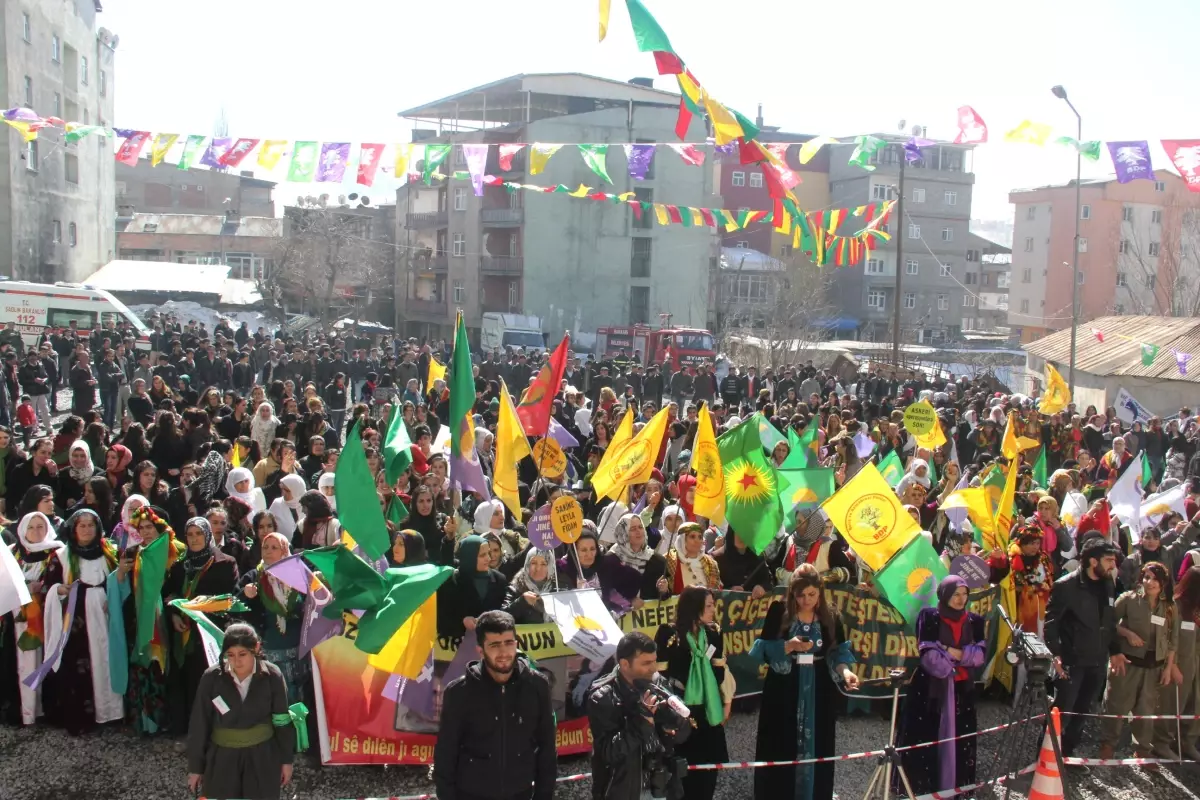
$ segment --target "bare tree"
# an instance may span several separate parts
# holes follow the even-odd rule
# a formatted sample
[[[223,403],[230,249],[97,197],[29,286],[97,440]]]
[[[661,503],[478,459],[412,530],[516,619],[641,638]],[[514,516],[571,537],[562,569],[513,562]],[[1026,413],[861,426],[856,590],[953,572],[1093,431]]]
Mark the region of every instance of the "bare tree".
[[[1116,265],[1117,273],[1113,307],[1135,314],[1180,317],[1200,316],[1200,202],[1189,196],[1184,198],[1174,198],[1164,208],[1154,210],[1159,221],[1147,226],[1124,222],[1114,240],[1102,243],[1106,253],[1110,253]],[[1133,213],[1146,213],[1139,208]]]

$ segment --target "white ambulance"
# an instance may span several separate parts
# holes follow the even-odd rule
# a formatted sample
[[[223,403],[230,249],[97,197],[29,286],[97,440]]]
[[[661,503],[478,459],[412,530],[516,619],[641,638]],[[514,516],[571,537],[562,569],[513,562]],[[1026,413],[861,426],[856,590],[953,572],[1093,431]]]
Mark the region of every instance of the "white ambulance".
[[[110,319],[118,325],[127,320],[137,331],[139,342],[146,343],[151,332],[142,320],[108,292],[83,284],[64,283],[40,284],[22,281],[0,280],[0,329],[13,321],[27,345],[35,345],[42,332],[66,327],[74,320],[80,335],[85,335],[97,326],[104,327]]]

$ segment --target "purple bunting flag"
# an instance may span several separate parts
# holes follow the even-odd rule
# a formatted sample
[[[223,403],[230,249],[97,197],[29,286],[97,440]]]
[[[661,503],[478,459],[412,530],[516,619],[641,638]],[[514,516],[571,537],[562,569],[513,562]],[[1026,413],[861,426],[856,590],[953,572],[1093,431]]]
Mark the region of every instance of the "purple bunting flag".
[[[623,144],[627,159],[629,176],[637,180],[645,180],[655,152],[655,144]]]
[[[3,111],[2,115],[4,120],[13,121],[38,122],[42,119],[31,109],[24,107],[14,107]]]
[[[131,129],[117,128],[113,128],[113,133],[118,137],[123,139],[127,139],[132,137],[136,132]]]
[[[308,593],[312,576],[312,571],[303,560],[302,554],[295,554],[282,559],[265,568],[266,573],[277,579],[286,586],[302,594]]]
[[[549,434],[564,450],[579,446],[579,441],[563,426],[551,417],[549,427]]]
[[[936,143],[932,140],[914,136],[907,142],[903,146],[906,163],[911,164],[915,163],[923,159],[923,154],[920,148],[932,146]]]
[[[399,678],[399,684],[397,690],[396,702],[423,717],[432,721],[435,715],[434,680],[434,659],[431,651],[417,679],[409,679],[402,676],[393,676]],[[471,649],[460,644],[460,649]]]
[[[302,625],[298,652],[299,658],[304,658],[315,646],[341,632],[343,625],[342,619],[328,619],[322,612],[333,600],[332,592],[320,581],[313,578],[312,589],[309,593],[302,608]]]
[[[1118,182],[1123,184],[1139,179],[1155,181],[1148,141],[1114,141],[1107,144],[1114,166]]]
[[[1180,375],[1187,375],[1187,366],[1192,356],[1188,353],[1179,351],[1174,351],[1177,363],[1177,365]]]
[[[224,165],[220,164],[221,159],[226,153],[232,145],[233,141],[232,137],[213,137],[210,141],[209,145],[199,162],[201,165],[206,166],[214,170],[225,169]]]
[[[342,143],[326,142],[322,146],[317,168],[316,182],[331,182],[338,183],[342,182],[350,153],[351,143],[347,142]]]
[[[479,197],[483,196],[484,177],[489,145],[485,144],[462,144],[461,146],[474,191],[475,196]]]

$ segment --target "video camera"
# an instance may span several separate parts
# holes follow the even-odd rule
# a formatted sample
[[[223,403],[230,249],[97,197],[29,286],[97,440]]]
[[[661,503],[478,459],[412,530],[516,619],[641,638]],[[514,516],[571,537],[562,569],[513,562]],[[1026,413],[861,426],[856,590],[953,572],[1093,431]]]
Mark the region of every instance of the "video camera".
[[[1045,683],[1052,675],[1054,656],[1045,643],[1036,633],[1024,630],[1018,625],[1014,625],[1002,605],[998,606],[1001,616],[1012,632],[1012,640],[1006,652],[1005,657],[1009,664],[1014,666],[1025,664],[1027,684]]]

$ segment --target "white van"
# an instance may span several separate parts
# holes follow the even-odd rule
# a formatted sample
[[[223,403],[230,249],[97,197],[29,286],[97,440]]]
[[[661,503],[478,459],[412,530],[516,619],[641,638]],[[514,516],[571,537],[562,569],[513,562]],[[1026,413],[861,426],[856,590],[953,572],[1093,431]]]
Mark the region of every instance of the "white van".
[[[108,292],[85,285],[68,283],[40,284],[22,281],[0,280],[0,328],[14,321],[26,345],[35,345],[42,332],[59,328],[68,328],[70,321],[75,321],[80,335],[86,335],[95,327],[104,325],[111,319],[118,324],[126,320],[137,330],[139,342],[147,343],[151,332],[144,322]]]

